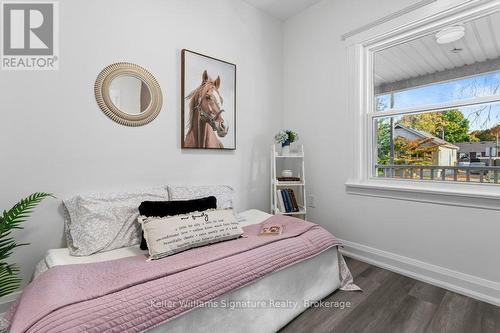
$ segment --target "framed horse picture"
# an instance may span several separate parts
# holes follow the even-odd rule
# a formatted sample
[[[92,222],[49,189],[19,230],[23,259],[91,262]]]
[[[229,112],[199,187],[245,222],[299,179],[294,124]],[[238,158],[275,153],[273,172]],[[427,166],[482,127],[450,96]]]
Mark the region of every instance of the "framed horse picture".
[[[188,50],[182,49],[181,86],[181,148],[208,149],[223,149],[232,150],[236,149],[236,65],[231,63]]]

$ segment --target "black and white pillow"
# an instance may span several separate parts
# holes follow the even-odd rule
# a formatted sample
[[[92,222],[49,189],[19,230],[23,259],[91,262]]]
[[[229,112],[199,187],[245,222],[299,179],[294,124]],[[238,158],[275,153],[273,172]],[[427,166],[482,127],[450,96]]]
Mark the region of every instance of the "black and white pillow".
[[[145,217],[155,217],[159,218],[189,213],[197,211],[202,212],[211,209],[217,209],[217,199],[213,196],[203,198],[190,200],[168,201],[146,201],[141,203],[139,210],[140,216]],[[148,250],[148,245],[144,236],[144,232],[143,230],[140,248],[143,250]]]
[[[142,226],[151,259],[158,259],[178,253],[189,249],[223,241],[226,241],[238,238],[243,234],[243,230],[234,214],[233,209],[213,209],[204,211],[165,217],[150,217],[140,216],[138,219]]]

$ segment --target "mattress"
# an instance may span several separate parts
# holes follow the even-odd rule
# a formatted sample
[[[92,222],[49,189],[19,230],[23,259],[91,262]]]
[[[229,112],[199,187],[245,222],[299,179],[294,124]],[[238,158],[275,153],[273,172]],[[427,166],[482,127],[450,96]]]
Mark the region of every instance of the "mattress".
[[[311,302],[320,300],[340,287],[337,248],[332,248],[316,256],[282,270],[266,276],[252,284],[224,295],[206,304],[147,331],[153,333],[170,332],[275,332],[285,325],[309,306]],[[135,246],[84,257],[74,257],[70,255],[68,249],[57,249],[49,250],[44,260],[40,262],[37,268],[36,277],[45,270],[58,265],[79,264],[112,260],[146,253]],[[249,210],[239,214],[239,221],[243,226],[262,222],[272,215],[258,210]]]

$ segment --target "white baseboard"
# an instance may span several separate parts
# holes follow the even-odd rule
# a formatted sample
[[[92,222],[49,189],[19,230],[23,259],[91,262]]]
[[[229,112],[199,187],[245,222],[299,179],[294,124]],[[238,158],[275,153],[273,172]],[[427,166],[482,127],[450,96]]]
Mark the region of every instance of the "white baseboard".
[[[344,246],[341,252],[347,256],[415,279],[482,301],[498,306],[500,306],[500,283],[473,276],[399,255],[370,247],[360,244],[348,241],[342,241]]]
[[[0,316],[1,316],[10,309],[10,308],[16,300],[19,295],[20,295],[22,291],[17,291],[13,293],[3,297],[0,297]]]

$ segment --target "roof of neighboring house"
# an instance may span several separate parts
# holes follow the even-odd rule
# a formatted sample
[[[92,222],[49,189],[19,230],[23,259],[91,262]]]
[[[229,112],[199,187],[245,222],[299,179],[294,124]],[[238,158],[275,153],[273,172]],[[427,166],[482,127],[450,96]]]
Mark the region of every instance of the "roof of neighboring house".
[[[493,147],[493,148],[497,146],[495,141],[481,141],[479,142],[465,142],[457,143],[460,152],[468,153],[473,152],[481,152],[485,151],[485,149]]]
[[[400,128],[414,134],[415,135],[422,138],[423,139],[432,139],[432,143],[436,145],[443,146],[452,149],[457,149],[457,151],[460,147],[456,145],[450,143],[427,132],[407,127],[400,124],[396,124],[394,128]]]

